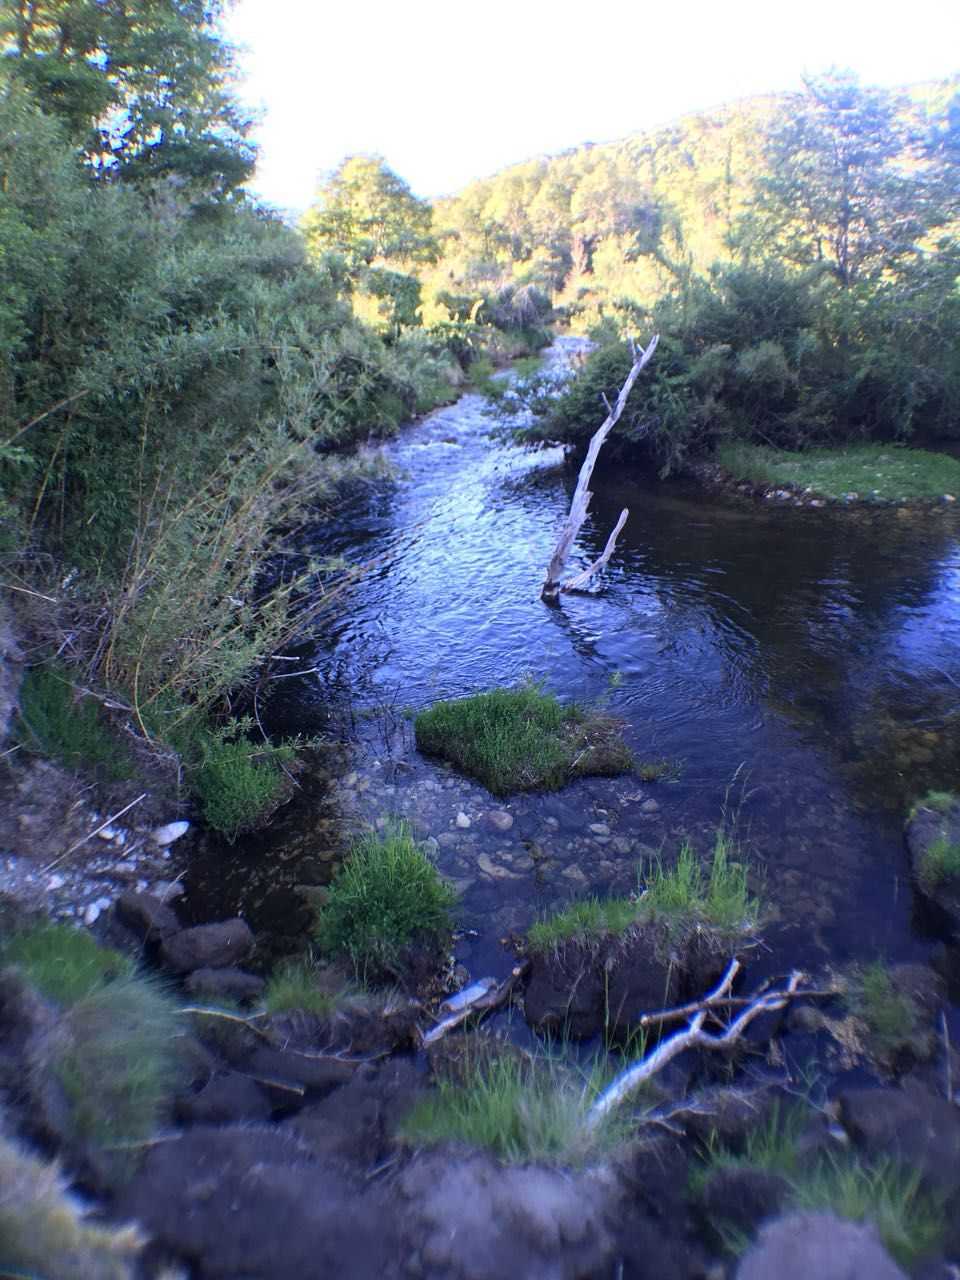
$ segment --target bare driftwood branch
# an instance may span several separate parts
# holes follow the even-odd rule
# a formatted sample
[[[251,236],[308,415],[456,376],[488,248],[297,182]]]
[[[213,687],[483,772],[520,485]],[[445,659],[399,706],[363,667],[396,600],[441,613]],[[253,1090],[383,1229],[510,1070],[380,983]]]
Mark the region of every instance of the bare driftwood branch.
[[[655,334],[646,349],[641,352],[631,343],[634,362],[613,406],[608,406],[608,416],[592,438],[580,472],[568,517],[562,529],[547,571],[541,594],[545,601],[556,602],[560,591],[578,589],[609,560],[614,548],[616,539],[629,513],[624,510],[600,558],[586,571],[567,583],[561,583],[561,576],[574,542],[586,518],[592,495],[589,486],[596,461],[603,443],[621,416],[633,386],[640,373],[653,356],[660,336]]]
[[[505,980],[489,987],[477,998],[455,1008],[449,1013],[435,1026],[428,1031],[421,1033],[421,1045],[425,1047],[439,1040],[448,1032],[474,1016],[482,1016],[505,1003],[519,980],[523,977],[529,966],[522,964],[515,967]]]
[[[652,1077],[674,1058],[691,1048],[722,1049],[734,1044],[753,1020],[762,1014],[782,1009],[793,998],[806,993],[798,989],[804,975],[797,970],[791,974],[786,987],[759,995],[720,1033],[712,1034],[703,1030],[703,1024],[711,1007],[718,1004],[727,996],[741,966],[738,960],[733,959],[720,982],[703,1000],[703,1006],[693,1017],[685,1030],[677,1032],[617,1077],[597,1098],[587,1116],[587,1125],[592,1128],[621,1103],[641,1084]]]

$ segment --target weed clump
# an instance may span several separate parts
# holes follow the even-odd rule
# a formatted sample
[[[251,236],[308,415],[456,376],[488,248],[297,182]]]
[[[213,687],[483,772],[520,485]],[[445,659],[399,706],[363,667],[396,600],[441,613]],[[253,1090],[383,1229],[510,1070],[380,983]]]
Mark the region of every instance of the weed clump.
[[[96,703],[91,698],[79,698],[67,671],[57,666],[30,669],[21,685],[18,737],[27,749],[55,760],[72,769],[91,769],[111,780],[127,777],[131,770],[129,757],[112,736]]]
[[[205,730],[196,738],[197,758],[194,785],[202,806],[205,819],[210,826],[232,840],[241,832],[261,823],[288,795],[290,783],[281,766],[294,760],[296,751],[291,743],[254,745],[243,735],[244,723],[235,721],[217,730]]]
[[[423,752],[444,758],[477,779],[496,796],[532,789],[558,789],[575,777],[594,775],[611,776],[631,770],[635,759],[622,738],[620,724],[611,716],[564,704],[531,682],[516,689],[498,689],[461,699],[440,702],[417,716],[415,726],[417,746]]]
[[[580,1166],[599,1158],[630,1136],[630,1120],[613,1115],[594,1127],[586,1124],[589,1108],[605,1082],[596,1070],[583,1076],[547,1057],[534,1059],[503,1054],[466,1064],[461,1081],[440,1078],[436,1090],[419,1102],[401,1125],[401,1136],[411,1143],[431,1144],[454,1141],[485,1148],[507,1162],[535,1161]]]
[[[437,952],[452,930],[451,910],[456,896],[414,841],[408,827],[401,823],[379,835],[367,835],[356,843],[334,877],[318,921],[318,942],[325,952],[347,954],[360,980],[399,977],[415,948]]]
[[[951,841],[947,836],[941,835],[933,840],[920,857],[917,869],[918,878],[924,890],[931,892],[952,881],[960,879],[960,844]]]

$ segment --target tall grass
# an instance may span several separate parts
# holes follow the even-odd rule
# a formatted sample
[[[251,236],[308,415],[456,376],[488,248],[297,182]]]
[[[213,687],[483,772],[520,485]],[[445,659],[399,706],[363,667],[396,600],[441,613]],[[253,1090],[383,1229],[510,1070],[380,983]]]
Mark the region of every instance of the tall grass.
[[[81,696],[67,668],[57,665],[31,669],[22,681],[17,729],[19,738],[28,749],[52,758],[73,769],[92,769],[112,780],[130,775],[130,761],[104,722],[100,707],[92,698]]]
[[[326,952],[346,954],[360,980],[399,976],[407,949],[418,944],[434,951],[448,938],[452,927],[453,892],[415,842],[408,826],[401,823],[378,835],[366,835],[355,844],[334,877],[318,921],[318,943]]]
[[[747,866],[731,857],[736,849],[727,833],[721,828],[716,834],[709,867],[706,871],[689,841],[683,841],[676,862],[668,869],[658,859],[647,878],[646,891],[641,899],[646,915],[673,920],[698,920],[722,932],[737,932],[753,928],[759,919],[760,901],[749,892]]]

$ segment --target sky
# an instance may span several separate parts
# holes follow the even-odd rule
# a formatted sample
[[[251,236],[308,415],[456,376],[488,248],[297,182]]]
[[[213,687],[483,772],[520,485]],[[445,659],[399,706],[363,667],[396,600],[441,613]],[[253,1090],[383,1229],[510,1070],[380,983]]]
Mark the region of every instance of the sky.
[[[659,6],[622,0],[482,0],[469,4],[454,0],[237,0],[226,31],[242,47],[240,96],[263,116],[255,133],[262,152],[253,188],[265,201],[296,215],[311,202],[318,180],[350,153],[378,153],[422,197],[445,195],[510,164],[591,142],[613,140],[747,95],[800,88],[802,76],[835,66],[854,69],[864,82],[893,86],[960,72],[960,0],[809,0],[788,5],[780,0],[676,0]]]

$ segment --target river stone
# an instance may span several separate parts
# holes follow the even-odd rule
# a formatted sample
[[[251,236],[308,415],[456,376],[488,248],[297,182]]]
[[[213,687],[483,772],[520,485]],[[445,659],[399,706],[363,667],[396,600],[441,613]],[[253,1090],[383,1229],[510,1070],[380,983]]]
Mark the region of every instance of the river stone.
[[[121,922],[134,932],[141,941],[159,941],[179,931],[181,926],[176,914],[171,907],[152,894],[129,891],[120,895],[115,906],[116,913]]]
[[[253,948],[254,938],[249,926],[240,917],[181,930],[163,939],[161,946],[161,959],[165,967],[176,973],[187,973],[197,969],[229,967],[244,959]]]
[[[725,1165],[720,1163],[709,1173],[700,1193],[699,1205],[710,1224],[722,1223],[725,1230],[733,1230],[747,1237],[751,1236],[761,1222],[778,1214],[786,1201],[791,1188],[786,1178],[771,1171],[747,1166]]]
[[[208,967],[195,970],[188,975],[184,984],[186,991],[191,995],[205,999],[220,1000],[233,1000],[244,1002],[257,999],[262,993],[266,985],[264,979],[258,976],[233,967],[215,968]]]
[[[509,812],[502,810],[491,810],[486,815],[486,820],[489,825],[499,832],[504,832],[510,830],[514,824],[514,818]]]
[[[597,822],[589,825],[589,831],[596,836],[610,836],[610,828],[607,823]]]
[[[215,1075],[198,1093],[185,1094],[176,1099],[174,1106],[176,1116],[184,1125],[225,1124],[237,1121],[247,1122],[267,1121],[273,1109],[262,1089],[249,1077],[236,1071]]]
[[[471,820],[468,815],[461,811],[457,813],[455,820],[457,828],[464,830],[471,828]]]
[[[921,873],[925,856],[932,845],[939,839],[945,839],[951,844],[960,844],[960,798],[955,797],[945,808],[918,805],[906,824],[905,835],[915,881],[921,891],[944,912],[954,930],[960,933],[960,879],[956,878],[936,886],[926,886]]]
[[[841,1280],[907,1280],[906,1275],[887,1254],[873,1225],[859,1224],[839,1218],[830,1213],[796,1213],[773,1222],[762,1228],[756,1242],[742,1260],[736,1272],[736,1280]]]

